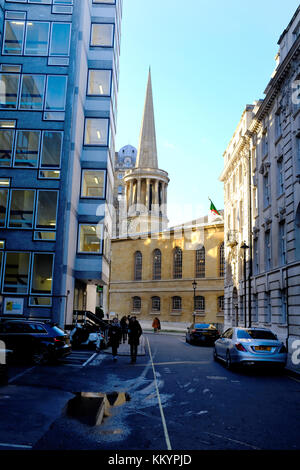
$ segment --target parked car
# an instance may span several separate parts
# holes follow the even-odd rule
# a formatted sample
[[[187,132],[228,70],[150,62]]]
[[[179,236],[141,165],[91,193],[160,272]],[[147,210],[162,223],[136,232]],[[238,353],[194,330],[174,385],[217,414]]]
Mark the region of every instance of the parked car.
[[[276,365],[284,369],[287,361],[287,351],[285,346],[271,330],[263,328],[246,328],[234,327],[226,330],[215,343],[213,355],[215,360],[220,359],[225,362],[227,368],[230,369],[234,364],[249,365]]]
[[[186,337],[186,342],[192,344],[192,343],[213,345],[216,340],[219,336],[219,333],[217,329],[214,325],[206,323],[193,323],[187,328]]]
[[[69,337],[65,332],[54,324],[39,321],[23,320],[5,320],[0,322],[0,340],[4,342],[7,349],[12,350],[11,360],[22,359],[29,360],[35,364],[41,364],[51,360],[55,360],[70,354],[71,348]]]

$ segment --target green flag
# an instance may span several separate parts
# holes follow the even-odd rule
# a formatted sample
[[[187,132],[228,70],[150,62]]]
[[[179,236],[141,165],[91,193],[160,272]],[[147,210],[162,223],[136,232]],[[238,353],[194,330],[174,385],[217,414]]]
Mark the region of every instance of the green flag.
[[[215,214],[220,215],[221,215],[214,205],[212,201],[210,199],[211,204],[210,205],[210,211]]]

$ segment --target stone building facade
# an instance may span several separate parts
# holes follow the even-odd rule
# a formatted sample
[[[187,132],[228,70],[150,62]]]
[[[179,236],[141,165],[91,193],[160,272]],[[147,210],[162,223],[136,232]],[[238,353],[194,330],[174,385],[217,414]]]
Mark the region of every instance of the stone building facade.
[[[243,126],[239,126],[224,154],[224,170],[220,178],[224,183],[225,211],[226,267],[225,288],[225,326],[236,324],[270,327],[287,345],[292,366],[299,367],[297,360],[293,362],[300,337],[300,164],[300,6],[278,41],[279,47],[276,68],[265,91],[265,98],[246,108],[242,118]],[[230,190],[235,172],[239,173],[239,166],[242,165],[242,184],[239,197],[232,197]],[[247,243],[246,256],[246,282],[244,282],[242,244],[243,240]],[[239,223],[238,233],[234,232]],[[233,149],[233,142],[236,138],[236,144]]]

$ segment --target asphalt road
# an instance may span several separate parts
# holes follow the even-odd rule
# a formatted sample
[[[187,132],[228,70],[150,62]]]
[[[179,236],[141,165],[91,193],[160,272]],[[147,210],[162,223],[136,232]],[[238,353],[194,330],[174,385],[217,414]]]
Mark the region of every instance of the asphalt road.
[[[213,361],[212,348],[188,345],[182,335],[146,334],[146,355],[138,357],[136,364],[132,365],[128,356],[121,356],[113,363],[111,355],[104,353],[97,354],[88,362],[94,352],[78,353],[74,364],[70,359],[66,365],[16,368],[10,369],[10,384],[0,388],[0,449],[87,450],[93,449],[110,451],[121,450],[268,450],[300,450],[300,379],[274,372],[228,370],[221,364]],[[101,425],[91,426],[67,414],[66,407],[76,392],[92,392],[118,398],[110,407]]]

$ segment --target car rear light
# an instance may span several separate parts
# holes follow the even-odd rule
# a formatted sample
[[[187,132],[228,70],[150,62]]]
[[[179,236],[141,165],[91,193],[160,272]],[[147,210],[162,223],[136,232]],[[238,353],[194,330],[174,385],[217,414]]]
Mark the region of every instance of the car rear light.
[[[242,344],[241,343],[237,343],[236,345],[235,343],[235,346],[237,350],[245,352],[246,350]]]
[[[190,333],[194,333],[198,330],[194,329],[190,331],[192,332]]]
[[[280,350],[279,353],[286,353],[287,351],[286,347],[283,345],[282,345]]]
[[[64,342],[64,337],[55,337],[53,338],[55,343],[58,342]]]

